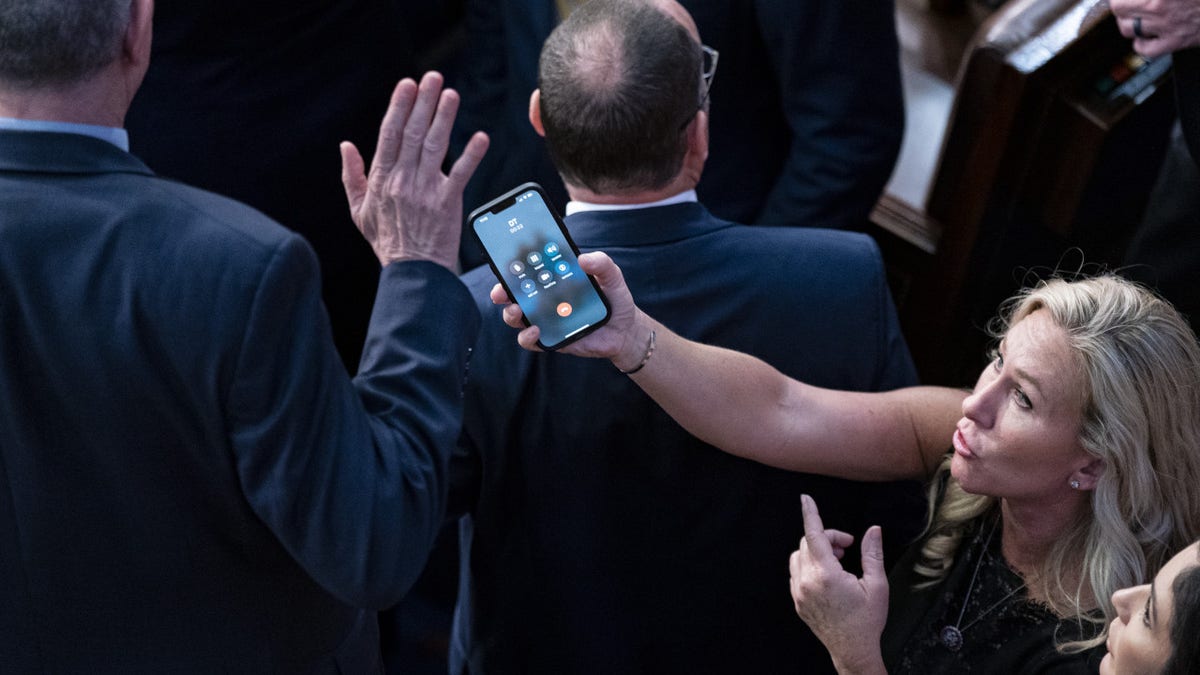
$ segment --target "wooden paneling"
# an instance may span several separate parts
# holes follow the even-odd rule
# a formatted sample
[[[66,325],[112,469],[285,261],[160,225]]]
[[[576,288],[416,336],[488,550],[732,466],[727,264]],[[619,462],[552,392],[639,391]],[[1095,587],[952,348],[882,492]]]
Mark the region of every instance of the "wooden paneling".
[[[952,62],[956,31],[973,29],[969,11],[941,21],[909,0],[899,0],[898,14],[908,90],[908,132],[896,173],[873,215],[896,292],[904,328],[924,382],[966,385],[976,377],[987,341],[981,329],[1000,301],[1026,282],[1057,267],[1117,266],[1130,231],[1136,225],[1163,154],[1172,110],[1167,64],[1140,62],[1117,31],[1103,0],[1012,0],[985,18],[966,43],[949,95],[938,88]],[[905,35],[932,30],[918,41]],[[934,98],[911,99],[923,89]]]

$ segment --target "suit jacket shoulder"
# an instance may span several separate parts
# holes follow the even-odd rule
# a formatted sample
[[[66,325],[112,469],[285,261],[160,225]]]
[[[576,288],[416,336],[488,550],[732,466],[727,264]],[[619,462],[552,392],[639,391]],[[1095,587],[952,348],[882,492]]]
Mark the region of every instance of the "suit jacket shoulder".
[[[358,607],[381,608],[395,603],[416,579],[436,534],[444,504],[447,457],[461,426],[462,376],[479,321],[465,290],[451,272],[430,262],[404,262],[384,268],[362,367],[353,382],[333,348],[313,251],[303,239],[241,204],[153,176],[138,160],[102,141],[66,134],[0,133],[0,327],[0,413],[0,483],[11,496],[0,505],[0,624],[21,629],[0,632],[0,660],[20,670],[140,670],[185,663],[196,670],[310,671],[339,665],[363,673],[379,660],[375,618]]]
[[[861,532],[870,524],[883,524],[898,544],[914,533],[920,517],[919,491],[905,485],[855,483],[781,471],[718,451],[688,434],[631,381],[603,360],[523,351],[486,295],[496,279],[486,266],[463,275],[485,320],[466,388],[463,437],[452,467],[456,510],[468,513],[461,528],[464,558],[453,658],[481,672],[786,672],[819,664],[825,649],[803,627],[773,578],[803,532],[797,495],[807,492],[838,518],[838,527]],[[567,226],[580,249],[605,251],[620,265],[637,305],[683,337],[756,355],[792,377],[822,386],[873,391],[916,383],[916,378],[890,300],[878,249],[865,235],[821,230],[747,227],[715,219],[698,203],[632,210],[582,213],[567,217]]]

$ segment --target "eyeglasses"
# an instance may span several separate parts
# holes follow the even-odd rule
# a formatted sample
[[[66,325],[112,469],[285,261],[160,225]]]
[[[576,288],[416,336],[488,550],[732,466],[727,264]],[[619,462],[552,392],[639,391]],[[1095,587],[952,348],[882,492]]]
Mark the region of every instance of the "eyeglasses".
[[[684,130],[695,116],[696,113],[703,109],[708,100],[713,79],[715,75],[719,57],[719,51],[706,45],[701,45],[702,54],[701,71],[701,76],[703,84],[703,88],[699,103],[695,112],[686,119],[680,127],[680,131]]]
[[[704,84],[704,93],[701,99],[702,102],[707,99],[716,70],[719,58],[719,51],[706,45],[701,45],[702,55],[702,65],[701,74]]]

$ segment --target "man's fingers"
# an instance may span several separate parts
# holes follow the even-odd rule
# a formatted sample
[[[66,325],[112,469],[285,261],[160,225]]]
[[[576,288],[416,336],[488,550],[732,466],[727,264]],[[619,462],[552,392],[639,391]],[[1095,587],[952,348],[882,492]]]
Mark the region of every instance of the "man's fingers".
[[[1117,16],[1122,16],[1130,14],[1138,8],[1140,3],[1145,0],[1110,0],[1108,4],[1110,11]]]
[[[376,147],[376,151],[372,161],[372,170],[388,173],[396,161],[402,140],[402,135],[417,95],[417,83],[409,78],[403,78],[395,87],[381,125]]]
[[[1156,37],[1141,39],[1134,39],[1133,44],[1134,50],[1139,54],[1147,58],[1156,58],[1176,50],[1175,45],[1170,41]]]
[[[351,214],[357,214],[365,198],[367,187],[367,181],[364,172],[364,162],[359,152],[353,143],[344,140],[339,146],[342,163],[342,172],[341,177]]]
[[[448,151],[451,128],[459,107],[460,99],[458,93],[451,89],[445,89],[441,92],[431,124],[424,138],[421,153],[419,170],[426,175],[431,175],[435,172],[440,172],[442,164]]]
[[[804,540],[807,544],[812,558],[819,564],[834,563],[835,559],[830,542],[827,536],[816,505],[812,498],[807,495],[801,495],[802,509],[805,533]]]
[[[1120,3],[1112,2],[1109,7],[1115,16],[1119,31],[1123,36],[1132,40],[1132,46],[1137,53],[1147,58],[1155,58],[1176,51],[1184,46],[1181,40],[1177,29],[1159,13],[1151,12],[1147,6],[1134,3]]]
[[[1150,15],[1133,14],[1117,18],[1118,28],[1122,35],[1131,39],[1147,42],[1157,39],[1160,33],[1156,18]]]
[[[1118,27],[1118,31],[1125,37],[1131,39],[1135,38],[1134,37],[1132,29],[1133,22],[1131,17],[1123,17],[1117,16],[1116,20]]]
[[[462,191],[485,155],[490,143],[488,136],[482,132],[476,132],[468,142],[463,152],[453,165],[449,174],[450,188],[456,192]]]
[[[416,99],[405,125],[396,163],[400,171],[411,171],[418,167],[426,135],[441,96],[443,79],[440,73],[431,70],[423,76],[417,90]]]

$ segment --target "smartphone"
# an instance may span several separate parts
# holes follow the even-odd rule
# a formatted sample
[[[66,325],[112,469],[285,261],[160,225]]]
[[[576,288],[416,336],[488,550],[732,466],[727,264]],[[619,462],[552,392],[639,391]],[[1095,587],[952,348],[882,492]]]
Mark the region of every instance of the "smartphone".
[[[579,251],[570,237],[562,220],[549,204],[542,188],[535,183],[525,183],[473,211],[469,217],[473,232],[486,254],[490,266],[510,296],[522,310],[527,324],[540,328],[539,347],[550,352],[580,338],[604,324],[610,316],[610,305],[594,280],[582,271],[578,263]]]

